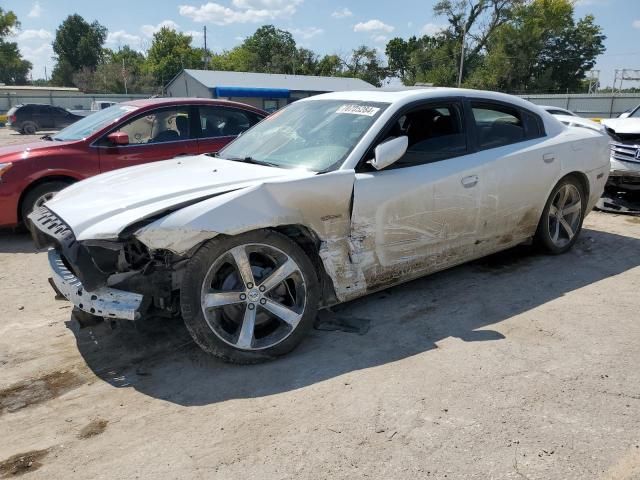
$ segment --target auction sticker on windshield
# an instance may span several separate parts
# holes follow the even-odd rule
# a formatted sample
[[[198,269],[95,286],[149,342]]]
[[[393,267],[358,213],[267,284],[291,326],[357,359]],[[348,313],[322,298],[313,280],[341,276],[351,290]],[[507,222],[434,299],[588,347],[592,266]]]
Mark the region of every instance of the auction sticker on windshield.
[[[339,107],[336,113],[345,113],[350,114],[363,115],[373,117],[381,108],[364,105],[352,104],[347,104]]]

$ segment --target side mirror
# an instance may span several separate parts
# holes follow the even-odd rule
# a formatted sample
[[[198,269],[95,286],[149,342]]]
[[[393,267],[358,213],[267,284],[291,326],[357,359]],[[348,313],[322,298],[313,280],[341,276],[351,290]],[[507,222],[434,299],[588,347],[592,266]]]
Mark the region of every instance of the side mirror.
[[[621,114],[620,114],[618,118],[628,118],[630,116],[630,112],[625,112]]]
[[[374,151],[374,159],[369,161],[369,162],[377,171],[385,168],[396,162],[398,160],[405,154],[408,147],[408,136],[400,136],[384,142],[377,146]]]
[[[107,138],[113,145],[120,146],[128,145],[129,143],[129,137],[127,133],[119,131],[111,133],[107,136]]]

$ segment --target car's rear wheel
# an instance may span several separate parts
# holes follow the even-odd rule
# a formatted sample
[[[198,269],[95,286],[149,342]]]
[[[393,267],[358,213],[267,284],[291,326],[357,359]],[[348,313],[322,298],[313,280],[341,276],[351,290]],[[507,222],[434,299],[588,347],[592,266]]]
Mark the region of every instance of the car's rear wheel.
[[[62,181],[52,181],[43,183],[31,189],[25,196],[21,205],[21,218],[23,222],[27,220],[28,215],[37,208],[41,207],[44,203],[52,198],[56,194],[63,189],[67,187],[69,183]]]
[[[198,345],[204,350],[226,361],[245,364],[261,362],[287,353],[294,349],[313,325],[317,311],[319,290],[317,276],[312,263],[302,249],[286,236],[269,230],[261,230],[236,236],[210,240],[196,253],[187,266],[181,290],[181,310],[187,328]]]
[[[565,178],[558,183],[552,192],[546,204],[537,229],[535,240],[546,251],[553,254],[560,254],[569,250],[577,240],[582,227],[586,205],[584,189],[580,181],[571,175]]]
[[[22,123],[22,133],[25,134],[32,135],[36,133],[38,128],[37,129],[37,125],[33,122],[29,121]]]

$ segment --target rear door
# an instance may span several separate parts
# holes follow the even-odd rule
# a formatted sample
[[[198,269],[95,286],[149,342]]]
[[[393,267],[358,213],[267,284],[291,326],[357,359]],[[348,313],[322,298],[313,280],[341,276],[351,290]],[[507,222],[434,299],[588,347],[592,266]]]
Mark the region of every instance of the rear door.
[[[483,178],[481,219],[482,229],[478,247],[485,254],[517,244],[534,234],[549,191],[558,179],[561,169],[561,147],[555,144],[545,135],[543,122],[537,114],[510,104],[486,100],[472,99],[467,103],[473,123],[473,139],[476,144],[478,159],[486,166]]]
[[[260,121],[263,117],[253,112],[235,108],[216,106],[206,106],[198,105],[199,115],[199,119],[200,137],[198,141],[198,152],[204,154],[212,154],[218,151],[239,135]]]
[[[198,154],[198,142],[194,132],[197,128],[197,123],[194,116],[195,110],[193,106],[172,106],[149,110],[128,120],[104,135],[94,143],[94,147],[98,148],[100,157],[100,167],[102,172],[129,166],[194,154]],[[129,140],[129,144],[124,146],[111,144],[107,135],[117,131],[127,133]]]
[[[38,126],[39,130],[49,130],[54,128],[53,118],[52,113],[52,108],[47,105],[34,105],[29,108],[32,113],[31,117]],[[24,120],[29,120],[28,116]]]

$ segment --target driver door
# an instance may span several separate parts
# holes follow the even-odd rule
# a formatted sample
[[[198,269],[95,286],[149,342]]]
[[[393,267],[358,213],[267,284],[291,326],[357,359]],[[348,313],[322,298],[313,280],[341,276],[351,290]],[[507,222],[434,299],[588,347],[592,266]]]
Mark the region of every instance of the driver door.
[[[356,173],[353,204],[351,245],[353,261],[358,263],[364,275],[368,290],[379,289],[463,262],[474,257],[476,250],[475,242],[480,228],[479,221],[483,166],[471,149],[462,101],[455,100],[423,104],[409,111],[388,127],[387,138],[406,134],[410,140],[406,155],[389,167],[379,172],[365,166]]]
[[[187,155],[198,154],[198,145],[196,135],[194,135],[192,107],[187,106],[161,108],[145,112],[139,116],[127,121],[98,140],[95,145],[99,147],[100,167],[101,173],[120,168]],[[118,131],[127,133],[129,140],[129,144],[124,146],[114,145],[107,139],[108,134]]]

